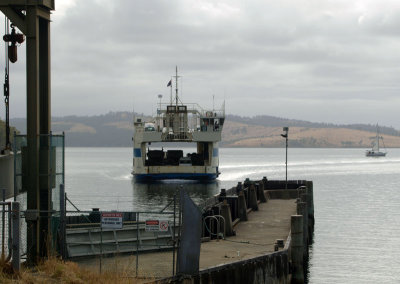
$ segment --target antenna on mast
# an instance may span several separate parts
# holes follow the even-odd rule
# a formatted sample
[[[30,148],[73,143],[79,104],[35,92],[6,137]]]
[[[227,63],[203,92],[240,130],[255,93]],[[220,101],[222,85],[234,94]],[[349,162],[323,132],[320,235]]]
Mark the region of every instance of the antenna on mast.
[[[175,100],[176,98],[176,108],[178,105],[178,70],[176,65],[176,77],[175,75],[176,82],[175,87],[176,95]]]
[[[214,99],[215,95],[213,93],[213,113],[215,109]]]

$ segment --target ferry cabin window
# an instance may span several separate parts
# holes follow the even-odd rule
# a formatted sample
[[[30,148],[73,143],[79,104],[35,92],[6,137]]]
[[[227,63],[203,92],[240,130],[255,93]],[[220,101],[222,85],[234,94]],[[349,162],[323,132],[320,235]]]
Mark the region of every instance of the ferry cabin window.
[[[178,111],[181,112],[186,112],[186,106],[178,106]]]
[[[153,126],[146,126],[145,129],[145,131],[155,131],[155,127]]]

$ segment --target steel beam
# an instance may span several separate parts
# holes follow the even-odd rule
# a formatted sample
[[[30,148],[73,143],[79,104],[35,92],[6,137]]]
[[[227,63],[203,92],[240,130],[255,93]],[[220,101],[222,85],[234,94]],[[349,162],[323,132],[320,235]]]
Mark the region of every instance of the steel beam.
[[[54,9],[54,0],[1,0],[0,9],[26,36],[27,106],[27,172],[27,206],[28,214],[27,244],[28,264],[36,264],[41,257],[46,256],[50,248],[49,231],[51,204],[50,162],[49,158],[51,122],[50,61],[50,11]]]
[[[22,14],[20,10],[16,10],[8,6],[0,6],[0,10],[10,19],[12,23],[17,26],[22,33],[26,34],[27,32],[25,19],[25,15]]]
[[[51,246],[51,237],[50,239],[51,224],[52,196],[50,165],[51,138],[50,134],[51,130],[50,119],[51,108],[50,77],[50,24],[48,20],[38,17],[39,38],[38,43],[39,47],[38,51],[39,59],[39,111],[40,142],[40,165],[39,170],[40,210],[45,212],[41,212],[40,216],[41,220],[40,225],[40,246],[39,244],[41,256],[46,256],[48,251],[53,249]]]

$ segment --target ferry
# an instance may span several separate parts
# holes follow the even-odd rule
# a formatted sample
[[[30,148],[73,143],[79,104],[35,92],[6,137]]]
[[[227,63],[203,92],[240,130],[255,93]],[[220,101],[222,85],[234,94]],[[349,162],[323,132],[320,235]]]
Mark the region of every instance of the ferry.
[[[134,117],[133,151],[133,175],[137,181],[151,181],[169,179],[208,180],[215,180],[219,175],[219,144],[225,120],[225,101],[219,109],[213,109],[205,110],[196,103],[188,104],[183,104],[178,95],[178,72],[176,68],[176,75],[166,85],[171,88],[170,102],[166,103],[161,103],[162,95],[157,96],[160,100],[157,109],[157,115],[147,120],[142,117]],[[172,89],[175,84],[175,96],[173,100]]]

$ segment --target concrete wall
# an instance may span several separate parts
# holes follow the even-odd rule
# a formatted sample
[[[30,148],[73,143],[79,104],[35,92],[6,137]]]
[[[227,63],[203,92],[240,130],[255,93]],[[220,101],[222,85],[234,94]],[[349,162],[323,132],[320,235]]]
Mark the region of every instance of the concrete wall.
[[[299,193],[297,189],[289,189],[285,190],[268,190],[267,189],[266,194],[269,198],[270,199],[296,199],[299,197]]]
[[[191,276],[178,276],[171,278],[164,279],[154,282],[159,284],[170,283],[200,283],[204,284],[219,283],[225,283],[240,284],[244,283],[248,284],[269,283],[273,284],[278,283],[282,284],[286,283],[290,283],[289,262],[288,250],[284,248],[284,250],[264,255],[254,258],[223,265],[200,271],[199,274]]]
[[[6,198],[9,198],[13,196],[14,188],[14,163],[13,154],[10,154],[6,155],[0,155],[0,200],[2,197],[2,190],[6,188]]]

